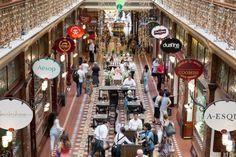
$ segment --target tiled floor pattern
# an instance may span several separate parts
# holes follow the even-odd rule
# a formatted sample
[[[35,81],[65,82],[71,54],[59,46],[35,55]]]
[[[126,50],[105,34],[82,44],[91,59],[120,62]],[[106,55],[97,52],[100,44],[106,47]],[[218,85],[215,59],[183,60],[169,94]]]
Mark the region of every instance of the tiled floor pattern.
[[[68,120],[67,128],[69,127],[70,132],[71,136],[72,145],[71,154],[72,157],[88,157],[87,148],[88,144],[87,139],[89,132],[92,119],[92,115],[96,113],[95,112],[96,101],[98,97],[98,89],[94,87],[94,90],[91,103],[87,103],[86,96],[85,94],[82,98],[76,99],[75,106],[79,104],[79,111],[76,111],[76,114],[73,107],[71,114],[75,114],[71,117],[75,118]],[[142,68],[145,64],[150,64],[145,55],[145,58],[135,57],[137,68],[135,75],[135,77],[137,84],[137,96],[143,101],[146,110],[145,115],[145,122],[151,122],[153,115],[153,109],[152,98],[156,93],[155,82],[150,79],[149,84],[149,91],[147,95],[143,91],[143,85],[141,85],[139,81],[142,73],[143,68]],[[175,152],[173,156],[178,157],[187,157],[190,155],[181,155],[180,149],[179,149],[178,145],[183,144],[181,145],[187,144],[183,140],[181,141],[179,136],[178,139],[174,138],[175,148]],[[121,123],[126,123],[126,117],[123,105],[123,101],[120,101],[120,105],[119,107],[120,113],[118,118]],[[111,128],[109,138],[112,145],[114,137],[114,130],[115,129]],[[60,112],[60,116],[63,121],[63,115],[68,114],[70,110],[66,113],[63,112],[62,118]],[[155,149],[154,157],[158,157],[157,151]],[[110,152],[106,153],[106,157],[111,157]],[[181,150],[187,146],[182,146]],[[103,80],[102,75],[100,80]],[[184,150],[188,152],[188,149]],[[100,72],[103,74],[103,71]],[[176,117],[171,117],[174,118]],[[47,144],[48,146],[48,141]],[[187,154],[189,153],[184,153]]]

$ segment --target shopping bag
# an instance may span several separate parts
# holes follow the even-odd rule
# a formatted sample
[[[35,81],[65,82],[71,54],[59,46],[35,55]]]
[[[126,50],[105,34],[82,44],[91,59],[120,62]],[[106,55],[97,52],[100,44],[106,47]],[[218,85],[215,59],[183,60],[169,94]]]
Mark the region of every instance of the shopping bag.
[[[166,134],[167,136],[171,136],[176,133],[176,131],[174,125],[170,122],[166,127]]]

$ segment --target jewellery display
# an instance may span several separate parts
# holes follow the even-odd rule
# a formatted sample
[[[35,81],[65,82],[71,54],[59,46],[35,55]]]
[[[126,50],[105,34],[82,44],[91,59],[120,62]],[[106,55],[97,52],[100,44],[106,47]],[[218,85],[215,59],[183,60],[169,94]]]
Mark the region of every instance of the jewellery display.
[[[66,8],[70,6],[75,2],[80,1],[78,0],[49,0],[51,1],[45,0],[31,0],[27,1],[23,1],[20,3],[8,6],[4,8],[0,8],[0,48],[2,48],[9,47],[10,42],[16,39],[21,39],[23,34],[24,35],[30,30],[36,27],[40,27],[43,23],[48,21],[51,16],[54,16],[60,14]]]

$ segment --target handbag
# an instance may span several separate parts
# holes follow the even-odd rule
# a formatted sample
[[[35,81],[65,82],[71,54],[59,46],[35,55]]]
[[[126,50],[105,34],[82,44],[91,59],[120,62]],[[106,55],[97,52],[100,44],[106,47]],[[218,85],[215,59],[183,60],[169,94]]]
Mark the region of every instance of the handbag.
[[[176,133],[176,129],[175,128],[171,122],[169,122],[169,123],[166,127],[166,134],[167,136],[171,136]]]
[[[108,150],[110,147],[109,142],[105,140],[100,140],[99,147],[104,150]]]
[[[116,144],[115,143],[112,145],[111,154],[112,152],[112,157],[120,157],[121,145],[123,144]],[[118,133],[117,139],[118,139],[117,141],[117,143],[123,138],[126,137],[124,136],[121,138],[120,139],[119,140],[119,136],[119,135]]]

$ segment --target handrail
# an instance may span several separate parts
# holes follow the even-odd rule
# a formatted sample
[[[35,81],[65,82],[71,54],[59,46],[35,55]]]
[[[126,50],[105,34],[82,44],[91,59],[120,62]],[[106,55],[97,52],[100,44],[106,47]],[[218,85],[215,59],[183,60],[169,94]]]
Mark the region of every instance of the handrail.
[[[233,10],[236,10],[236,5],[234,4],[233,4],[226,2],[220,2],[215,0],[211,1],[213,0],[201,0],[205,2],[212,3],[213,1],[213,4],[218,6]]]
[[[0,11],[2,9],[6,9],[13,6],[16,6],[25,2],[25,0],[12,0],[14,1],[3,3],[4,4],[0,4]]]

